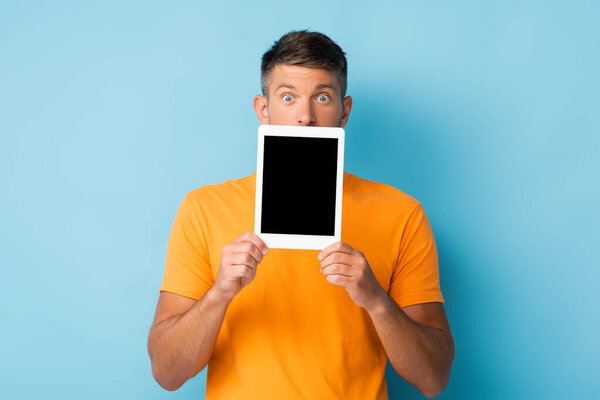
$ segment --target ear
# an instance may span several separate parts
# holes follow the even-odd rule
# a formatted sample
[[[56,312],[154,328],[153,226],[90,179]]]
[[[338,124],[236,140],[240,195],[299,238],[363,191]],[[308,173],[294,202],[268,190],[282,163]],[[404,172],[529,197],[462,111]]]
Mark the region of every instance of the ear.
[[[352,97],[350,96],[346,96],[343,101],[343,107],[342,114],[340,122],[340,127],[345,127],[347,123],[352,106]]]
[[[253,106],[259,120],[260,124],[269,124],[268,107],[268,103],[266,97],[261,95],[257,95],[254,97]]]

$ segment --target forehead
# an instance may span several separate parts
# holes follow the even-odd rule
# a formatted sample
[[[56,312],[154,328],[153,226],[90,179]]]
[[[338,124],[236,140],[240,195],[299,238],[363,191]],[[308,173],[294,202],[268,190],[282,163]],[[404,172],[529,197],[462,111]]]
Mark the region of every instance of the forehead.
[[[321,68],[315,68],[292,65],[278,64],[272,70],[270,78],[270,90],[275,90],[281,85],[288,85],[293,86],[299,90],[311,90],[322,85],[332,85],[336,90],[340,91],[340,84],[336,72]]]

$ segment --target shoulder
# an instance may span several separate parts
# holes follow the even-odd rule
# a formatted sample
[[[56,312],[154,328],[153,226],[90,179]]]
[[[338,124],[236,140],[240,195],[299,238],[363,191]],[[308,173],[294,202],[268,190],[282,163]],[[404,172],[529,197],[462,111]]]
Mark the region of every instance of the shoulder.
[[[353,174],[347,173],[347,177],[345,181],[345,185],[344,192],[352,196],[363,197],[368,198],[372,201],[386,203],[392,203],[405,210],[414,210],[422,208],[421,204],[418,200],[399,189],[391,185],[359,177]],[[346,188],[346,181],[349,187]]]
[[[237,179],[230,179],[219,183],[203,185],[192,190],[186,193],[184,200],[186,200],[193,204],[210,204],[214,202],[220,203],[238,200],[246,201],[254,196],[255,184],[255,177],[256,173]]]

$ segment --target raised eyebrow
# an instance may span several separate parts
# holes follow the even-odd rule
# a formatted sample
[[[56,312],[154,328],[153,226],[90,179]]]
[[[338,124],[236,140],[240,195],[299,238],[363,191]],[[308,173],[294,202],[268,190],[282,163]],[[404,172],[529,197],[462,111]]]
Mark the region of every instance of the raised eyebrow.
[[[287,88],[292,90],[296,90],[297,89],[293,86],[288,84],[282,84],[280,85],[274,90],[277,91],[282,88]]]
[[[331,84],[319,84],[315,89],[315,91],[321,90],[325,88],[327,88],[331,89],[335,91],[335,87]]]

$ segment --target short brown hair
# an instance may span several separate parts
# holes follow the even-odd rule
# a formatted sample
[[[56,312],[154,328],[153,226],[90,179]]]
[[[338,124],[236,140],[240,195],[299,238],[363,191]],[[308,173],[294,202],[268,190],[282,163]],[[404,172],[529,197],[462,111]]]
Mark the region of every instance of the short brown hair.
[[[278,64],[294,65],[317,68],[324,68],[328,70],[337,72],[340,83],[342,100],[345,96],[347,85],[347,62],[344,51],[333,41],[327,36],[318,32],[310,32],[307,30],[289,32],[276,41],[270,49],[262,55],[261,72],[261,89],[263,95],[268,95],[269,80],[272,69]]]

